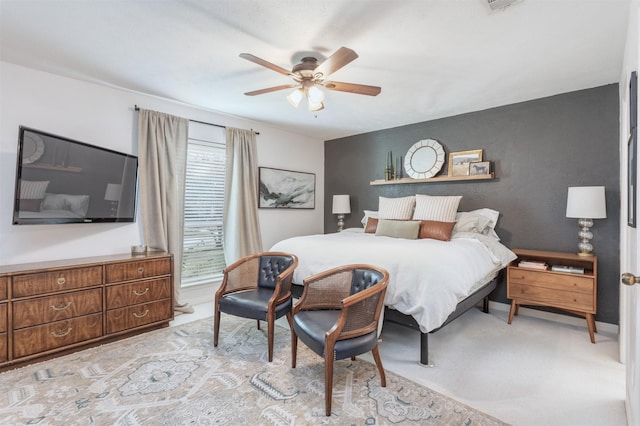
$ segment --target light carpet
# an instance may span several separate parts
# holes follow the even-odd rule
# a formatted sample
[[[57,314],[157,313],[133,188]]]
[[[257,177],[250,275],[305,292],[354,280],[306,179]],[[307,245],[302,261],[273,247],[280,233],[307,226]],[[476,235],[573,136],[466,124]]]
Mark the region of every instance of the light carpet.
[[[375,365],[360,359],[337,361],[335,365],[332,417],[324,416],[324,363],[320,357],[299,342],[297,369],[290,368],[290,331],[280,326],[276,327],[274,361],[266,362],[266,324],[258,331],[255,321],[222,315],[219,347],[213,348],[213,319],[209,318],[155,331],[0,374],[0,416],[3,424],[75,425],[80,424],[115,425],[242,425],[296,425],[319,424],[363,425],[414,424],[445,425],[505,425],[501,421],[420,385],[387,371],[387,387],[382,389]]]

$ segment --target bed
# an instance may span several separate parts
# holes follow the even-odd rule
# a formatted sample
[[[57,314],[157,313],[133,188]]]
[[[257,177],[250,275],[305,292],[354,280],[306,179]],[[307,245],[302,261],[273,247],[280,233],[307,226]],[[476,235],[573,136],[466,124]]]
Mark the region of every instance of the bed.
[[[476,213],[464,213],[457,216],[460,221],[452,233],[449,242],[430,238],[412,239],[400,238],[365,232],[364,228],[350,228],[338,233],[293,237],[277,243],[270,250],[289,252],[299,257],[299,264],[294,273],[294,284],[301,285],[304,279],[319,272],[341,265],[353,263],[367,263],[383,267],[389,271],[390,278],[385,300],[386,309],[385,319],[412,326],[421,332],[421,346],[420,363],[428,365],[428,334],[437,330],[484,299],[484,311],[488,310],[488,295],[495,289],[497,275],[517,256],[501,243],[493,231],[495,225],[483,228],[481,233],[472,227],[457,226],[464,221],[463,215],[482,216]]]

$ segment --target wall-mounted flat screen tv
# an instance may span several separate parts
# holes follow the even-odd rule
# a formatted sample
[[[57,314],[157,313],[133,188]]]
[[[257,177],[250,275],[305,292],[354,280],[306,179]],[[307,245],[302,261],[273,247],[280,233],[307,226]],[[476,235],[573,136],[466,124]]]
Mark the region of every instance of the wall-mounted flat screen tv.
[[[131,222],[135,221],[138,158],[134,156],[95,146],[82,142],[21,126],[19,130],[19,138],[14,206],[13,224],[55,224],[109,222]]]

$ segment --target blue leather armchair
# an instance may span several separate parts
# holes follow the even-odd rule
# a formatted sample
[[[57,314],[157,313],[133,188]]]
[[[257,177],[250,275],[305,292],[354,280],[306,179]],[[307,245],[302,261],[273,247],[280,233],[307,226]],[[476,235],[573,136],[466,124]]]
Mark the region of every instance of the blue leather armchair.
[[[332,395],[334,360],[350,358],[354,361],[356,355],[372,351],[375,362],[380,375],[382,388],[386,386],[386,380],[377,345],[378,340],[377,331],[389,277],[388,272],[382,268],[369,265],[358,264],[344,266],[332,269],[305,279],[303,293],[300,299],[293,308],[292,367],[296,368],[297,342],[298,338],[317,354],[323,357],[325,362],[325,404],[326,416],[330,416]]]
[[[214,348],[218,343],[221,312],[232,315],[257,320],[257,326],[260,330],[260,320],[266,321],[268,325],[268,362],[273,360],[273,348],[275,319],[285,316],[292,328],[292,306],[291,285],[294,271],[298,264],[298,258],[292,254],[281,252],[262,252],[245,257],[228,266],[224,270],[223,281],[215,296],[214,309]]]

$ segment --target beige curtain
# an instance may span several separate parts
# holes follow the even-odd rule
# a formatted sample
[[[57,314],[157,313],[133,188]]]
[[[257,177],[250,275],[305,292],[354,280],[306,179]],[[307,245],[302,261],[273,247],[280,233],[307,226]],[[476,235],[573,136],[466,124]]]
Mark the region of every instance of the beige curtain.
[[[247,255],[262,251],[262,243],[258,215],[258,173],[257,150],[254,131],[232,128],[226,128],[226,150],[227,154],[225,186],[224,223],[224,244],[225,260],[228,265],[237,260]]]
[[[164,250],[173,254],[174,258],[174,310],[183,313],[189,313],[194,311],[188,304],[179,303],[183,244],[184,214],[184,190],[189,120],[184,118],[149,110],[139,109],[138,121],[139,167],[140,202],[143,234],[145,243],[149,248]]]

